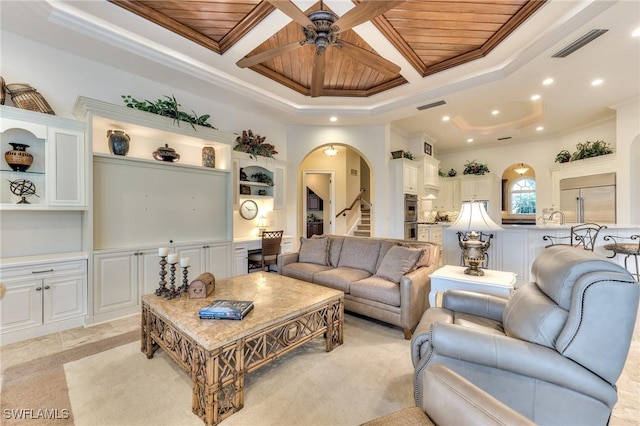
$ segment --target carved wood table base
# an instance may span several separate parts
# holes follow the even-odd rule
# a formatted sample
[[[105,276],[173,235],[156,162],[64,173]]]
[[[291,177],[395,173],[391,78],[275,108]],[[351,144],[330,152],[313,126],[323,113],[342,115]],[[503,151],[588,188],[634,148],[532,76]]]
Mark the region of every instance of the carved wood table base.
[[[343,343],[344,304],[342,292],[274,274],[261,272],[218,281],[214,293],[206,299],[188,299],[184,296],[178,300],[170,300],[151,294],[142,297],[141,351],[150,359],[158,348],[162,348],[173,360],[192,376],[192,410],[209,426],[214,425],[243,408],[245,375],[320,335],[325,335],[327,353]],[[198,310],[215,299],[253,300],[255,308],[241,321],[225,320],[199,320]]]

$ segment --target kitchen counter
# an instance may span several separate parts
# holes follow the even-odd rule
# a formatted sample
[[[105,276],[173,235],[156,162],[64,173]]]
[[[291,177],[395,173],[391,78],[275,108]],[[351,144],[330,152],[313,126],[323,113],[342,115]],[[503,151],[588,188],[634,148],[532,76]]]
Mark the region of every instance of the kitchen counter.
[[[555,225],[551,224],[540,225],[502,225],[503,230],[493,232],[494,236],[488,252],[489,258],[488,269],[513,272],[517,274],[517,286],[529,282],[531,265],[536,257],[550,242],[543,240],[543,236],[550,235],[555,237],[568,236],[572,225],[576,224]],[[594,252],[604,257],[612,256],[612,252],[603,248],[606,242],[602,239],[607,235],[620,236],[629,236],[635,234],[640,234],[640,225],[616,224],[608,224],[606,229],[601,230],[598,235]],[[443,252],[444,264],[458,265],[460,261],[460,249],[456,232],[443,227]],[[618,256],[610,260],[624,267],[624,256]]]

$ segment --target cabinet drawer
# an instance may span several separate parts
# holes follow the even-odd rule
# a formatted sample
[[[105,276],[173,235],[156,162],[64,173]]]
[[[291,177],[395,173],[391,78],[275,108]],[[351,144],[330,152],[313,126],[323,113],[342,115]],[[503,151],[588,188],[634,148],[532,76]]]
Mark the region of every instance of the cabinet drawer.
[[[35,278],[45,278],[61,274],[78,273],[82,273],[86,272],[86,260],[76,260],[78,261],[53,262],[43,263],[26,266],[7,267],[1,269],[2,278],[5,279],[29,276]]]

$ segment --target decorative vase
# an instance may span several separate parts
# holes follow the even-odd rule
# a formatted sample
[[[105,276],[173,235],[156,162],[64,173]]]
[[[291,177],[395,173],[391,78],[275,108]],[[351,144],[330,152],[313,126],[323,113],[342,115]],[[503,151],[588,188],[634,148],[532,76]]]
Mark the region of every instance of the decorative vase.
[[[15,171],[26,171],[32,165],[33,161],[33,155],[26,151],[29,145],[18,143],[12,143],[8,143],[14,148],[6,152],[5,155],[5,159],[8,165]]]
[[[211,168],[215,168],[215,151],[214,147],[208,146],[206,146],[202,148],[202,166],[205,167]]]
[[[153,158],[159,161],[170,162],[175,162],[179,160],[180,156],[174,149],[169,147],[168,144],[165,144],[164,147],[160,147],[155,151],[153,153]]]
[[[107,134],[108,142],[109,149],[112,154],[116,155],[125,156],[128,152],[129,148],[130,138],[124,131],[118,130],[108,130]]]

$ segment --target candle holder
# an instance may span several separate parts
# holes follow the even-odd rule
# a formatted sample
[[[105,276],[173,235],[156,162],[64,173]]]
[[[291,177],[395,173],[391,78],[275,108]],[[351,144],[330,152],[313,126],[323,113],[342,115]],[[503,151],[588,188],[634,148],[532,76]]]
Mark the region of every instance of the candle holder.
[[[183,283],[181,287],[179,287],[179,291],[182,292],[187,292],[188,290],[188,270],[189,266],[185,266],[182,271],[183,277]]]
[[[167,256],[160,256],[161,260],[160,261],[160,269],[159,276],[160,274],[159,288],[155,290],[155,295],[160,296],[166,295],[169,290],[166,286],[167,282],[165,281],[165,277],[167,274],[166,268],[167,262]]]
[[[170,267],[170,285],[167,294],[164,296],[168,299],[170,299],[180,297],[180,292],[176,289],[175,282],[175,278],[176,280],[175,274],[176,268],[175,263],[172,263]]]

